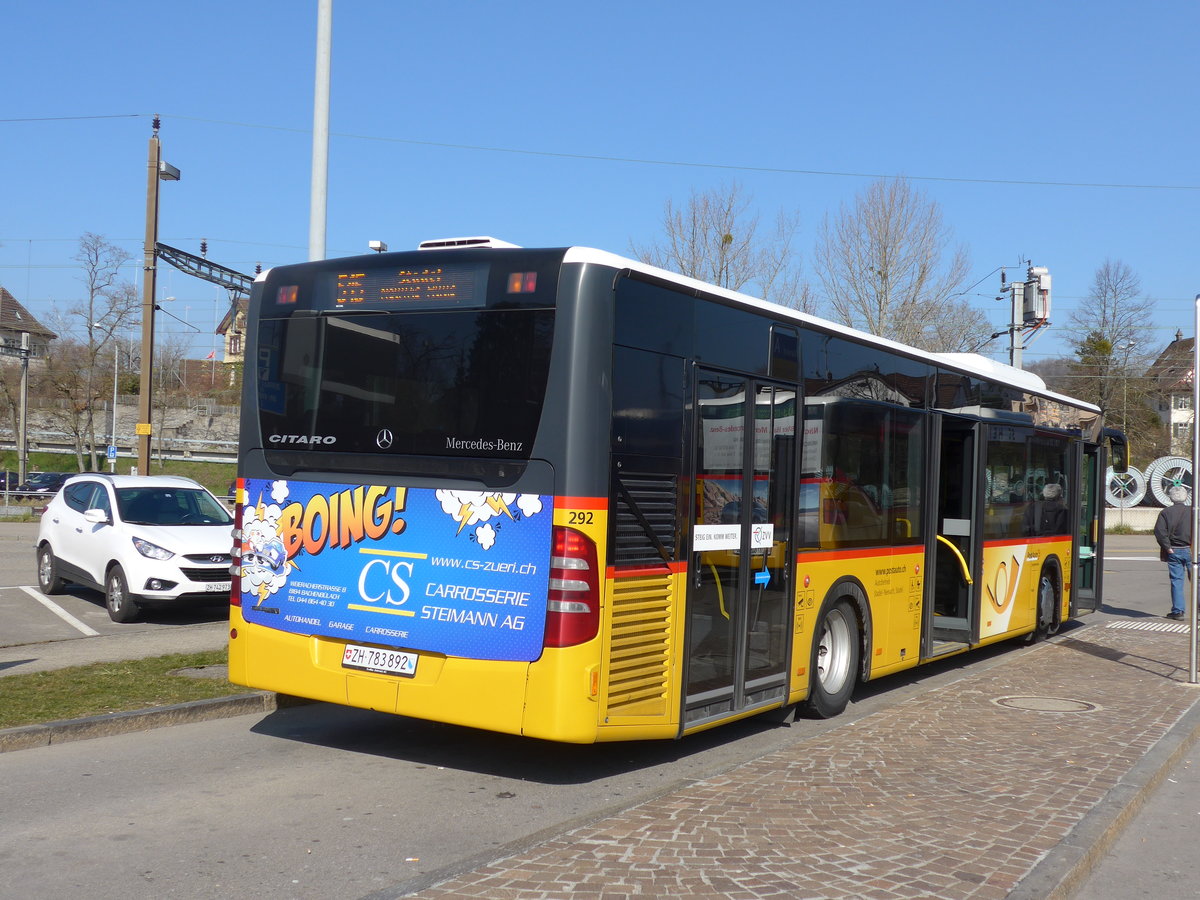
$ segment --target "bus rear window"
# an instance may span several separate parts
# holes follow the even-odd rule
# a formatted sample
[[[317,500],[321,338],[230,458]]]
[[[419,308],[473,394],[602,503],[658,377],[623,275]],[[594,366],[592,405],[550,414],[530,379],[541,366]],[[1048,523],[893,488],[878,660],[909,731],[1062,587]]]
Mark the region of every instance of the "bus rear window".
[[[554,310],[545,308],[496,307],[395,312],[311,313],[261,321],[257,361],[259,414],[265,449],[465,456],[528,459],[540,418],[548,377]]]

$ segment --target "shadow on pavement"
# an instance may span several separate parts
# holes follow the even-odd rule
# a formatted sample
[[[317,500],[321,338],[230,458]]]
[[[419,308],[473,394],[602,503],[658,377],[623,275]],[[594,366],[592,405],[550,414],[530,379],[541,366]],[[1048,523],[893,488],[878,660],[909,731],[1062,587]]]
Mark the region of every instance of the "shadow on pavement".
[[[727,748],[778,728],[793,727],[798,741],[871,714],[877,707],[909,694],[933,689],[940,680],[956,678],[959,672],[976,671],[1002,661],[1026,649],[1020,642],[1008,641],[939,661],[858,686],[851,707],[842,716],[827,720],[799,719],[782,722],[779,710],[675,740],[580,745],[555,743],[331,704],[302,702],[298,705],[284,705],[255,724],[252,730],[263,735],[381,757],[545,784],[584,784],[619,774],[676,762],[723,746]]]
[[[199,603],[193,602],[180,606],[143,606],[135,624],[143,623],[181,626],[215,622],[224,619],[228,619],[229,611],[228,599],[224,598],[210,603]],[[98,608],[98,610],[107,615],[104,595],[99,591],[70,583],[62,592]]]

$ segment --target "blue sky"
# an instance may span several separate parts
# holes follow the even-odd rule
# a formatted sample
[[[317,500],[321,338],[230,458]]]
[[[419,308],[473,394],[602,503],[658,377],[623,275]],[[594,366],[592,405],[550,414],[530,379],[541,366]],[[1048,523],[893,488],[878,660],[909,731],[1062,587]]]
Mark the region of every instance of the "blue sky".
[[[973,298],[997,325],[1007,320],[1007,304],[995,302],[999,265],[1023,274],[1023,258],[1048,267],[1054,279],[1054,326],[1025,353],[1027,362],[1067,352],[1070,312],[1084,301],[1096,269],[1109,257],[1135,270],[1156,309],[1143,340],[1155,348],[1192,329],[1193,298],[1200,289],[1194,222],[1200,201],[1195,48],[1200,4],[1193,2],[824,3],[608,2],[593,3],[334,0],[327,255],[363,253],[372,239],[402,250],[432,237],[491,234],[528,246],[588,245],[623,253],[660,235],[664,201],[740,181],[766,220],[780,208],[800,213],[799,251],[808,258],[822,218],[850,202],[875,176],[904,175],[939,206],[982,283]],[[140,285],[147,142],[154,113],[161,114],[164,158],[183,171],[181,182],[162,184],[160,240],[193,253],[207,237],[210,259],[243,271],[307,258],[316,0],[208,0],[204,3],[8,0],[0,10],[0,30],[6,35],[5,100],[0,125],[0,281],[39,318],[82,297],[79,266],[71,260],[83,232],[98,232],[135,255],[127,277]],[[207,354],[225,292],[162,265],[159,288],[164,307],[202,332],[166,317],[159,331],[193,334],[193,356]]]

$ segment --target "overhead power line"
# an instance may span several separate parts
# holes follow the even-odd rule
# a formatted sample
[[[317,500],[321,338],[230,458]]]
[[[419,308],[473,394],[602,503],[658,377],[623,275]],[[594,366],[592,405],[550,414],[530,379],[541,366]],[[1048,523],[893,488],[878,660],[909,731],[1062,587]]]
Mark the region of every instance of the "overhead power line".
[[[481,152],[603,162],[610,162],[668,167],[713,169],[727,171],[829,177],[888,179],[904,178],[913,181],[1024,186],[1179,191],[1200,191],[1200,185],[1100,182],[1081,182],[1027,179],[967,177],[807,169],[618,156],[446,142],[335,132],[330,132],[331,136],[359,140]],[[279,131],[310,135],[310,129],[204,118],[171,114],[162,118],[255,129]],[[127,114],[123,115],[0,119],[0,124],[10,123],[141,117],[151,118],[150,114]]]
[[[107,115],[67,116],[20,118],[10,118],[0,119],[0,123],[24,123],[58,121],[67,121],[88,120],[122,118],[139,118],[144,117],[144,114],[113,114]]]

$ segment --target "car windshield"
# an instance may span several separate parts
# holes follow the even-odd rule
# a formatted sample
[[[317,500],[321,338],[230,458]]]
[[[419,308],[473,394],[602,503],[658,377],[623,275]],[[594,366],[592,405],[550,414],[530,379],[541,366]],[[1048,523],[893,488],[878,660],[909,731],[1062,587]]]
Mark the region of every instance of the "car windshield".
[[[199,489],[164,487],[139,487],[135,488],[123,488],[116,491],[118,511],[121,519],[129,523],[172,526],[181,525],[204,525],[229,526],[233,521],[226,509],[206,491]]]
[[[64,477],[61,473],[33,473],[28,476],[28,484],[35,485],[50,484]]]

